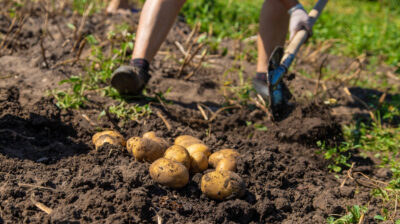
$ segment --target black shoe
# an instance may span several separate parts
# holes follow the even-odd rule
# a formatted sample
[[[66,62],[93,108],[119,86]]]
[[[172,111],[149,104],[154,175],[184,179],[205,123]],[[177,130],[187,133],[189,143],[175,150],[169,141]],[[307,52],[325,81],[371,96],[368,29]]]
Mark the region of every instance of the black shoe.
[[[120,94],[127,95],[139,95],[146,85],[149,80],[151,76],[145,71],[139,68],[137,68],[133,66],[121,66],[113,72],[111,79],[111,86],[115,88]]]

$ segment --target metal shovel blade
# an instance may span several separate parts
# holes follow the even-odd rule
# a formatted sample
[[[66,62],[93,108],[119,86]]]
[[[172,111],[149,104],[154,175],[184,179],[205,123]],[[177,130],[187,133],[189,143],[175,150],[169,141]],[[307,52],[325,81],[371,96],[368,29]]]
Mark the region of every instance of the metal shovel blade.
[[[283,75],[280,73],[285,73],[286,69],[280,65],[280,63],[284,53],[283,47],[279,46],[275,48],[270,57],[267,75],[267,80],[263,80],[253,79],[253,86],[257,93],[261,95],[265,101],[269,103],[268,107],[273,113],[275,108],[283,103],[283,96],[282,87],[280,83]]]

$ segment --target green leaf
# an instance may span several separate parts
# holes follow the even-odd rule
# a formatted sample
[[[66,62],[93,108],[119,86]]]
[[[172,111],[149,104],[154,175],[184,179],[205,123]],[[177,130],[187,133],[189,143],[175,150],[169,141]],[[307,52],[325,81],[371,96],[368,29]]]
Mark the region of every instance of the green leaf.
[[[379,215],[375,215],[374,218],[374,219],[382,221],[385,221],[385,218],[383,216]],[[397,219],[396,223],[397,224],[397,221],[400,221],[398,220]]]
[[[90,45],[94,45],[99,43],[98,42],[96,38],[92,35],[88,35],[86,38],[86,39]]]
[[[68,23],[67,26],[69,28],[72,30],[75,30],[76,28],[72,23]]]
[[[342,168],[338,166],[334,166],[333,169],[335,172],[339,172],[343,169]]]

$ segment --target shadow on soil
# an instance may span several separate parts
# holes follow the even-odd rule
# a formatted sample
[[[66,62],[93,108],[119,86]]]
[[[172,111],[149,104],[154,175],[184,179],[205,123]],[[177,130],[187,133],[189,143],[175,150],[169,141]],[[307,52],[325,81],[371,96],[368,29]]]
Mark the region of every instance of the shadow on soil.
[[[30,113],[29,117],[25,119],[14,115],[8,114],[0,118],[0,153],[7,156],[22,159],[28,159],[37,162],[48,163],[52,163],[64,157],[85,153],[90,149],[84,143],[78,143],[73,140],[77,138],[77,133],[72,126],[61,122],[60,120],[54,120],[34,113]]]
[[[352,87],[348,89],[354,97],[353,98],[352,102],[348,102],[346,106],[351,107],[356,107],[362,109],[366,109],[366,106],[370,107],[373,110],[379,109],[381,115],[388,113],[388,104],[400,110],[400,94],[387,94],[383,100],[385,101],[380,102],[381,98],[384,93],[380,91],[372,89],[356,87]],[[396,125],[400,124],[400,117],[395,115],[389,119],[383,117],[381,121],[384,124],[392,125]],[[371,116],[367,113],[357,113],[352,117],[357,121],[367,121]]]

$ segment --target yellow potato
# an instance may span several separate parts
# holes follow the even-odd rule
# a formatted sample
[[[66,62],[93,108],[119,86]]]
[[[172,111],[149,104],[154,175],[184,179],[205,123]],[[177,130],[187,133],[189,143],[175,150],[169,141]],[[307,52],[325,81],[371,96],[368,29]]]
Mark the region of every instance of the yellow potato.
[[[133,137],[127,140],[127,148],[128,152],[132,153],[136,159],[136,160],[141,161],[152,162],[162,157],[165,151],[165,147],[160,144],[159,143],[148,138]]]
[[[230,198],[242,197],[245,192],[245,184],[241,177],[237,174],[231,171],[225,171],[214,171],[206,174],[202,177],[201,184],[201,190],[204,194],[210,198],[217,200],[223,200],[229,197]]]
[[[227,158],[224,158],[219,161],[216,167],[216,169],[217,171],[226,170],[234,172],[236,171],[236,159],[231,157]]]
[[[182,146],[176,145],[172,145],[174,146],[169,147],[164,154],[164,158],[165,158],[181,163],[188,169],[190,168],[191,160],[190,156],[186,149]]]
[[[235,159],[241,155],[235,150],[231,149],[223,149],[213,153],[209,158],[209,163],[212,167],[216,168],[220,160],[227,158],[231,158],[237,160]]]
[[[148,138],[153,140],[157,142],[162,145],[165,149],[169,147],[169,143],[164,139],[157,136],[156,137],[156,133],[152,131],[153,132],[145,132],[147,133],[143,134],[143,138]]]
[[[122,146],[125,146],[126,144],[126,142],[124,138],[119,132],[112,130],[109,130],[105,131],[99,132],[94,135],[93,134],[92,141],[94,145],[96,141],[100,136],[104,135],[107,135],[112,136],[118,140]]]
[[[94,141],[95,149],[98,150],[98,148],[102,146],[106,143],[113,145],[120,145],[120,141],[115,137],[110,135],[102,135],[96,139],[95,143]]]
[[[193,144],[187,147],[186,148],[190,155],[191,155],[196,152],[200,152],[204,153],[204,154],[207,158],[211,155],[211,151],[209,147],[202,143],[198,144],[197,142],[197,144]]]
[[[156,133],[152,131],[151,132],[147,132],[144,134],[143,135],[144,138],[148,138],[152,139],[153,138],[157,138]]]
[[[175,145],[180,145],[186,148],[191,145],[196,144],[203,144],[203,143],[200,139],[187,135],[182,135],[177,137],[174,142]]]
[[[199,152],[195,152],[192,154],[190,154],[191,162],[190,166],[190,170],[192,173],[196,173],[201,172],[207,169],[208,168],[208,164],[207,157],[203,152],[197,151]]]
[[[163,185],[173,188],[181,188],[187,185],[189,181],[189,173],[187,168],[182,164],[169,159],[164,158],[160,158],[150,165],[150,176],[157,182]]]

